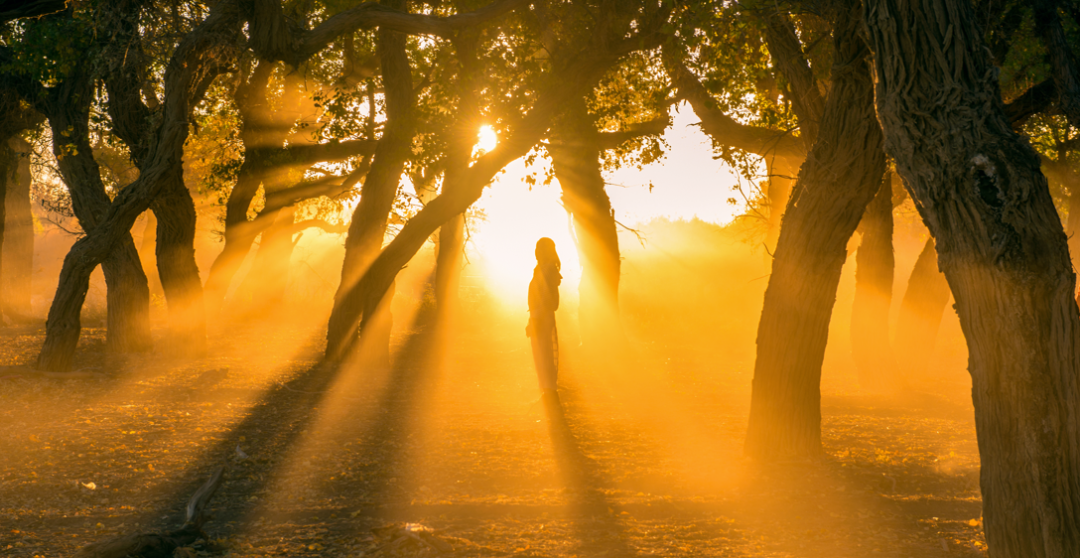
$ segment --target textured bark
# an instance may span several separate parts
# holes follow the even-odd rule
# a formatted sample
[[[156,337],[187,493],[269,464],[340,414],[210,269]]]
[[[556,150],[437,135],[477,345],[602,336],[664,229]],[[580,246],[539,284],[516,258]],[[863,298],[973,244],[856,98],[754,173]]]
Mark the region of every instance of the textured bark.
[[[808,61],[803,54],[802,47],[790,18],[785,14],[773,10],[762,14],[766,30],[765,37],[769,52],[781,73],[787,81],[790,88],[792,107],[798,119],[801,138],[808,150],[814,145],[821,125],[825,103],[818,88]]]
[[[879,188],[885,167],[881,130],[874,116],[872,89],[865,46],[856,33],[857,13],[850,5],[837,9],[834,25],[835,61],[831,89],[815,145],[803,164],[782,223],[758,331],[757,350],[746,451],[749,455],[763,459],[815,456],[821,453],[820,377],[829,324],[847,244],[867,206]]]
[[[196,216],[193,200],[183,181],[181,166],[174,166],[171,172],[162,178],[165,182],[159,194],[149,206],[157,218],[155,255],[160,281],[168,305],[171,353],[176,355],[197,356],[204,352],[206,341],[206,320],[202,284],[195,258],[194,243]]]
[[[865,20],[875,58],[876,104],[886,139],[886,147],[936,242],[939,264],[950,285],[967,343],[981,467],[984,529],[991,554],[997,558],[1059,558],[1080,556],[1080,388],[1076,379],[1080,368],[1080,318],[1074,298],[1075,278],[1069,259],[1066,239],[1037,156],[1029,144],[1012,130],[1000,100],[996,71],[986,49],[970,3],[960,0],[867,0]]]
[[[110,201],[89,141],[89,105],[92,98],[93,78],[83,69],[79,69],[57,86],[48,100],[40,104],[48,118],[53,137],[53,150],[57,158],[59,170],[71,195],[73,209],[82,229],[88,233],[100,224],[109,206]],[[145,352],[151,349],[148,284],[128,226],[120,238],[120,242],[101,263],[107,286],[107,325],[106,348],[114,352]],[[68,355],[60,359],[62,370],[69,364],[77,343],[80,326],[78,317],[82,304],[81,300],[77,307],[68,309],[75,321],[56,326],[68,330],[63,349]],[[39,367],[54,369],[39,361]]]
[[[150,207],[157,219],[156,242],[156,265],[169,312],[169,334],[167,342],[173,354],[195,356],[205,348],[206,328],[202,284],[194,253],[196,215],[191,195],[184,183],[182,166],[174,163],[161,177],[162,184]],[[118,4],[103,12],[107,22],[114,28],[115,40],[105,51],[111,63],[105,78],[109,96],[107,107],[114,131],[127,145],[132,160],[141,171],[149,164],[156,142],[154,120],[161,107],[151,91],[153,109],[144,102],[142,95],[148,76],[148,56],[142,51],[138,25],[141,2],[134,1]]]
[[[856,255],[856,280],[850,332],[852,352],[860,385],[865,388],[876,389],[896,389],[900,381],[890,339],[890,313],[895,263],[893,247],[892,183],[887,173],[874,198],[867,207],[859,226],[861,240]]]
[[[361,199],[353,214],[345,246],[346,250],[341,279],[328,325],[326,359],[333,361],[343,358],[352,348],[359,334],[360,319],[366,310],[388,313],[393,292],[388,289],[371,308],[366,308],[354,288],[380,251],[385,237],[389,217],[406,161],[409,156],[415,127],[413,83],[406,48],[406,36],[397,32],[380,29],[377,40],[377,50],[382,70],[386,107],[386,119],[383,136],[376,147],[371,168],[361,189]],[[381,326],[372,330],[370,338],[371,357],[378,363],[389,363],[390,320],[385,316],[373,321]],[[404,6],[404,2],[395,2],[392,6]]]
[[[126,241],[136,256],[129,232],[137,217],[148,209],[161,190],[166,176],[182,164],[183,146],[188,136],[190,108],[203,94],[213,78],[227,68],[235,56],[240,34],[239,10],[234,0],[222,0],[214,5],[209,16],[183,38],[173,54],[165,70],[165,97],[150,156],[138,179],[119,192],[98,224],[74,244],[64,260],[56,295],[50,308],[45,341],[38,359],[38,368],[60,371],[70,369],[73,350],[78,337],[79,311],[84,301],[93,269]]]
[[[917,260],[910,276],[898,319],[895,340],[897,363],[904,378],[925,378],[925,371],[932,355],[943,314],[951,296],[948,283],[938,268],[937,254],[932,236],[927,241]]]
[[[26,321],[32,313],[31,308],[34,237],[30,195],[31,175],[28,153],[29,145],[20,138],[13,138],[9,144],[18,156],[14,179],[8,181],[4,202],[6,213],[2,246],[3,251],[0,278],[0,289],[2,293],[3,313],[16,321]]]
[[[595,346],[618,340],[621,330],[618,315],[618,298],[621,262],[615,219],[601,171],[599,137],[589,116],[583,98],[574,100],[552,129],[553,140],[549,147],[554,173],[561,187],[564,207],[571,214],[582,271],[579,289],[579,320],[583,344]]]

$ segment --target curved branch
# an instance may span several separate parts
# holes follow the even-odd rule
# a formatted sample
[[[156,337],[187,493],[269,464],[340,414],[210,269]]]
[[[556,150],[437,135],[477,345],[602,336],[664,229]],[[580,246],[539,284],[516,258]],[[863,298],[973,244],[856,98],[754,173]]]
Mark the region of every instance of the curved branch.
[[[771,156],[800,158],[805,157],[805,149],[802,142],[785,131],[762,127],[741,124],[718,109],[714,100],[701,82],[684,64],[680,53],[672,52],[671,47],[664,46],[663,51],[663,60],[670,78],[677,89],[679,97],[689,102],[695,113],[701,120],[702,129],[716,143],[761,156]]]

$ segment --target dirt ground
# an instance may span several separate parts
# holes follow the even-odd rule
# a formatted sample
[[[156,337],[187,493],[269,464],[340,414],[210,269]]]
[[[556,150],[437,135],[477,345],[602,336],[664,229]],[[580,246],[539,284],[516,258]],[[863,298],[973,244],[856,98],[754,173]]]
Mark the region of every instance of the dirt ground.
[[[752,360],[727,358],[718,347],[635,343],[619,358],[590,356],[569,342],[562,349],[561,403],[547,407],[539,402],[527,341],[513,318],[492,324],[468,314],[442,328],[412,320],[393,338],[395,361],[388,371],[350,364],[337,370],[317,366],[322,324],[316,319],[270,330],[235,328],[214,333],[207,357],[179,362],[152,356],[107,363],[101,330],[91,330],[77,357],[86,377],[59,380],[5,367],[0,378],[0,554],[12,557],[69,556],[87,544],[121,534],[179,527],[187,499],[217,465],[227,463],[226,480],[213,501],[207,540],[178,556],[582,556],[928,557],[986,555],[981,532],[977,450],[969,395],[958,382],[892,397],[865,393],[839,380],[826,382],[823,392],[824,442],[828,455],[822,462],[761,466],[746,460],[740,451],[748,414]],[[42,327],[0,330],[0,366],[29,363],[41,343]],[[444,550],[400,536],[405,522],[431,528]]]

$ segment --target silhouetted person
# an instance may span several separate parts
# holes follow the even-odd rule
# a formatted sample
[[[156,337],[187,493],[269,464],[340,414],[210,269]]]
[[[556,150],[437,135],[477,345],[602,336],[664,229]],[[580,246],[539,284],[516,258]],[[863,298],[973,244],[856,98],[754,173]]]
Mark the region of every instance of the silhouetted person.
[[[561,263],[552,239],[545,237],[537,241],[535,252],[537,262],[529,289],[528,301],[530,317],[525,333],[531,338],[533,354],[540,387],[546,398],[554,397],[557,389],[558,359],[558,339],[555,321],[555,313],[559,305],[559,287],[562,277],[560,273]]]

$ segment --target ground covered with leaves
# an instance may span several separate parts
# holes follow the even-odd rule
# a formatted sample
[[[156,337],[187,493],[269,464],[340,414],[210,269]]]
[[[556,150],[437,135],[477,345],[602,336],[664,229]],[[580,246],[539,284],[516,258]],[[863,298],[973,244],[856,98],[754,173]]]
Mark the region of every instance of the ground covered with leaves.
[[[562,351],[561,400],[548,406],[539,401],[527,339],[513,318],[493,325],[467,313],[445,328],[415,319],[393,337],[394,359],[388,370],[352,363],[339,368],[319,365],[320,323],[275,328],[235,327],[214,334],[206,358],[180,360],[149,356],[110,361],[103,353],[103,331],[90,330],[80,346],[78,378],[50,378],[17,366],[31,361],[43,338],[42,327],[0,329],[0,425],[0,554],[13,557],[70,556],[89,543],[129,533],[172,529],[182,524],[186,500],[218,464],[227,464],[224,483],[212,502],[206,541],[178,550],[176,556],[624,556],[915,557],[986,555],[981,530],[977,451],[972,410],[962,381],[892,396],[863,392],[842,379],[827,381],[823,390],[824,442],[828,456],[819,462],[760,465],[746,460],[740,451],[748,414],[752,359],[728,359],[723,351],[694,342],[630,343],[621,355],[594,355],[568,341]]]

